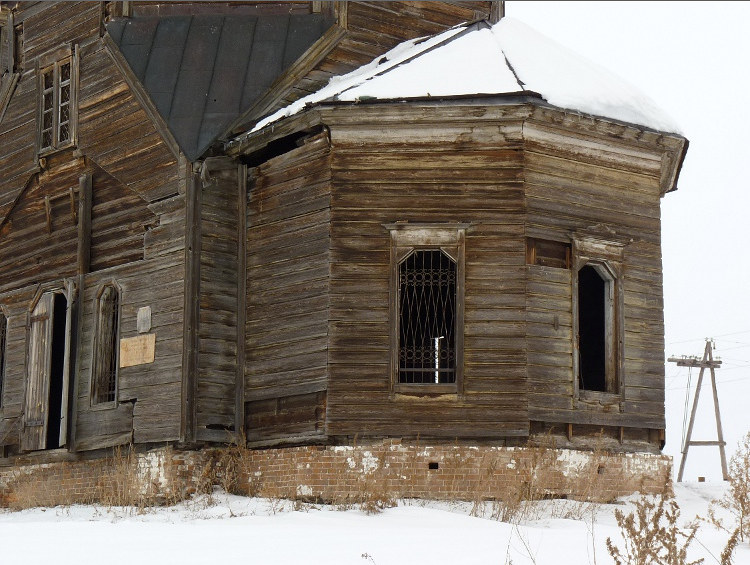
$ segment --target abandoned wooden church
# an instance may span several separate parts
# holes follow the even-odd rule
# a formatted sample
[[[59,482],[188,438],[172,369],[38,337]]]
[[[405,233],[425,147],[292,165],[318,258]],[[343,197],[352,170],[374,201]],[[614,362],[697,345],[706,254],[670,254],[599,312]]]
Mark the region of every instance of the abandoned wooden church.
[[[314,444],[339,445],[393,438],[514,446],[551,431],[564,446],[590,447],[603,437],[614,450],[658,453],[665,436],[660,199],[675,188],[688,141],[641,94],[608,78],[597,83],[585,79],[597,70],[508,17],[499,2],[135,2],[3,2],[1,12],[0,153],[0,442],[6,462],[18,457],[72,456],[118,445],[192,447],[244,439],[250,447]],[[569,65],[569,83],[556,84],[548,65]]]

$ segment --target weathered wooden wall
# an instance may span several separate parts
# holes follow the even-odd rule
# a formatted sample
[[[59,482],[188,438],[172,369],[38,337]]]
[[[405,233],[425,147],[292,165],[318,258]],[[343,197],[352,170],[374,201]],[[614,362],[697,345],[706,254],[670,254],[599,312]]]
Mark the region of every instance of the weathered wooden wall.
[[[328,138],[325,133],[310,139],[300,147],[273,158],[251,171],[247,212],[247,309],[245,367],[246,432],[248,441],[267,440],[282,437],[316,436],[324,433],[325,393],[327,384],[328,346],[331,164]]]
[[[219,164],[211,161],[206,163],[207,172],[200,196],[200,264],[198,338],[198,362],[195,400],[196,408],[196,438],[206,440],[231,441],[234,436],[236,421],[236,390],[238,375],[238,323],[242,301],[238,293],[239,261],[239,219],[240,203],[238,173],[238,165],[229,158]]]
[[[292,422],[311,422],[325,405],[325,436],[329,438],[387,436],[502,439],[555,429],[592,438],[604,425],[608,441],[631,441],[649,449],[659,438],[648,430],[663,430],[663,338],[659,208],[664,189],[665,164],[682,151],[679,139],[525,104],[485,105],[481,103],[418,103],[323,107],[317,114],[330,130],[331,148],[324,161],[297,148],[256,167],[248,215],[247,436],[259,444],[293,436]],[[391,382],[390,235],[385,226],[399,221],[436,225],[468,222],[465,245],[464,381],[457,394],[433,395],[399,391]],[[574,269],[526,264],[527,237],[555,240],[569,244],[584,233],[624,244],[618,284],[622,295],[622,361],[618,388],[599,399],[578,394],[574,372]],[[316,201],[300,192],[325,173],[330,165],[330,209],[310,208]],[[322,301],[329,292],[327,335],[319,330],[319,318],[307,315],[306,292],[315,291]],[[329,369],[314,373],[329,383],[319,391],[308,390],[300,372],[312,373],[323,362]],[[308,248],[324,233],[327,252],[314,262],[307,259]],[[325,261],[331,262],[327,287],[311,287],[310,275],[326,276]],[[277,304],[294,304],[294,315],[280,319]],[[277,215],[290,206],[305,213]],[[309,354],[299,345],[317,344]],[[271,316],[281,329],[269,329]]]
[[[79,355],[77,449],[88,449],[121,442],[130,434],[135,442],[166,441],[180,439],[185,271],[185,171],[173,149],[162,137],[130,85],[114,64],[111,52],[102,40],[97,40],[80,50],[79,149],[107,175],[93,175],[91,271],[84,279]],[[138,308],[150,306],[152,314],[152,333],[156,334],[155,363],[119,368],[118,406],[109,410],[90,408],[90,381],[95,319],[96,296],[102,284],[115,281],[122,288],[121,301],[120,338],[137,336],[136,319]]]
[[[328,411],[328,435],[383,435],[455,438],[495,438],[528,435],[528,416],[526,392],[524,215],[522,131],[523,107],[499,107],[468,112],[462,107],[421,104],[332,109],[328,116],[333,148],[333,190],[331,200],[331,286]],[[392,393],[390,369],[390,235],[383,225],[399,221],[418,223],[470,223],[465,242],[464,383],[457,395],[425,396]]]
[[[36,139],[37,103],[36,89],[37,85],[36,62],[38,57],[63,45],[84,42],[87,38],[98,37],[101,13],[101,5],[97,2],[69,2],[53,6],[42,3],[28,3],[15,11],[15,23],[23,25],[23,51],[19,54],[20,68],[20,78],[0,126],[0,145],[4,158],[0,164],[0,218],[4,217],[36,168],[36,146],[32,141]]]
[[[183,335],[185,205],[184,200],[185,166],[180,166],[177,154],[145,112],[134,91],[114,64],[113,55],[100,37],[102,6],[98,3],[29,4],[17,10],[16,23],[23,23],[22,73],[0,125],[0,149],[4,171],[0,185],[0,212],[5,220],[0,231],[0,301],[10,320],[2,408],[3,434],[0,444],[17,444],[17,431],[9,430],[8,423],[20,417],[25,390],[28,312],[39,284],[59,286],[65,278],[75,281],[77,289],[76,309],[80,316],[72,394],[74,438],[77,449],[90,449],[127,442],[167,441],[180,439]],[[90,406],[90,380],[96,296],[102,285],[113,282],[121,288],[120,338],[137,336],[136,313],[141,306],[150,306],[153,312],[151,332],[157,334],[155,363],[119,369],[118,402],[105,408]],[[65,44],[78,44],[79,64],[78,143],[73,148],[50,155],[41,163],[36,161],[37,59]],[[79,176],[90,175],[93,191],[88,272],[79,273]]]
[[[575,232],[599,233],[603,237],[625,242],[621,283],[624,303],[624,318],[622,390],[616,390],[617,402],[605,407],[577,401],[574,392],[571,278],[576,275],[570,270],[528,265],[527,326],[528,335],[530,414],[533,420],[552,422],[664,429],[664,339],[660,233],[660,206],[663,151],[674,149],[656,134],[637,134],[635,130],[551,111],[538,110],[525,127],[525,189],[528,209],[527,232],[534,236],[569,242]]]

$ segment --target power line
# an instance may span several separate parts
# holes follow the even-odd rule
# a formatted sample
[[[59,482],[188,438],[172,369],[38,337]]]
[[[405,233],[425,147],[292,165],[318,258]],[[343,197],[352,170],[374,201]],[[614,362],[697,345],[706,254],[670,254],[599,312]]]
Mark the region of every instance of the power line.
[[[702,337],[700,338],[688,339],[679,341],[675,341],[667,342],[667,345],[687,343],[697,341],[702,341],[708,338]],[[750,330],[743,330],[745,331],[734,332],[722,334],[714,335],[713,338],[745,334],[750,334]]]

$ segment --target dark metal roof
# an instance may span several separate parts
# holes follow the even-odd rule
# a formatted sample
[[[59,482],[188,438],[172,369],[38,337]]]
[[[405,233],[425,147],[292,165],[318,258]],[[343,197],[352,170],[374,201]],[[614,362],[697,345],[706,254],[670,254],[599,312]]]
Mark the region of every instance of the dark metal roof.
[[[107,25],[108,32],[149,95],[187,157],[191,160],[199,158],[228,125],[255,102],[289,66],[297,60],[334,22],[320,14],[291,15],[229,16],[202,15],[117,19]]]

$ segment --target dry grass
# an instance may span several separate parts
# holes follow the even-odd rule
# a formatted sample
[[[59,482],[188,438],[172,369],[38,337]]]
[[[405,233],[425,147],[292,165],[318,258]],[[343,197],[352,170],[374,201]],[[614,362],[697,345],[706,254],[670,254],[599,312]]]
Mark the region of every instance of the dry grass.
[[[184,489],[176,488],[179,483],[171,473],[171,466],[165,465],[155,468],[149,465],[147,459],[141,458],[129,447],[114,447],[111,456],[99,460],[73,463],[63,463],[56,466],[46,465],[17,470],[6,486],[5,506],[13,510],[20,510],[37,507],[69,506],[75,504],[99,504],[109,507],[129,507],[141,512],[151,507],[172,504],[184,499],[187,495]],[[85,479],[80,468],[86,464]],[[91,475],[97,477],[95,481],[90,480]],[[163,457],[170,456],[168,451]]]

